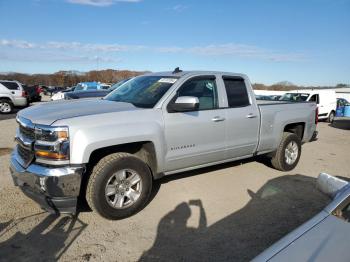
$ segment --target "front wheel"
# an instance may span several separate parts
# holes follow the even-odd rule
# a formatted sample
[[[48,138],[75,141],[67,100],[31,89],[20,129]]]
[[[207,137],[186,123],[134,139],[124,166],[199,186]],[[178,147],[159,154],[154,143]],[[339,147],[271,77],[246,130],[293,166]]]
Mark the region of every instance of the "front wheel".
[[[138,158],[128,153],[116,153],[107,156],[101,159],[94,168],[88,182],[86,193],[86,199],[91,209],[107,219],[115,220],[125,218],[131,216],[141,210],[147,203],[151,194],[152,184],[152,176],[148,165]]]
[[[271,161],[272,166],[276,169],[282,171],[289,171],[295,168],[299,161],[301,153],[301,141],[300,137],[293,133],[284,132],[279,146],[275,154],[272,158]]]

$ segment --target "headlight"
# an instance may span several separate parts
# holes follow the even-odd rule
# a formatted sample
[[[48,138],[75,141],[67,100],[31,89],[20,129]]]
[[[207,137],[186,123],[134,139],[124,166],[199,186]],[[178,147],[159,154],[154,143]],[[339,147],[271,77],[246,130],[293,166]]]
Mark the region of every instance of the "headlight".
[[[57,127],[39,126],[35,126],[35,140],[34,149],[36,157],[36,161],[40,163],[49,164],[67,164],[69,160],[69,136],[68,127]]]

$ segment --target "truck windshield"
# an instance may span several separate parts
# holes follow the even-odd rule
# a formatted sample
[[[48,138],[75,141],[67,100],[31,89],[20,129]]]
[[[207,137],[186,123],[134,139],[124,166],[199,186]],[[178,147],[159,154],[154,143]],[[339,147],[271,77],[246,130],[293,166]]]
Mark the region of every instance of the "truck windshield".
[[[112,85],[108,90],[109,92],[110,90],[110,92],[114,90],[129,80],[131,79],[129,78],[122,80]]]
[[[146,108],[153,108],[155,105],[170,87],[176,82],[177,78],[164,77],[160,76],[140,76],[132,79],[126,82],[117,88],[112,92],[105,97],[106,100],[130,103],[137,107]]]
[[[306,101],[309,96],[309,94],[305,93],[287,93],[283,95],[279,100],[284,101],[297,102],[301,102]]]

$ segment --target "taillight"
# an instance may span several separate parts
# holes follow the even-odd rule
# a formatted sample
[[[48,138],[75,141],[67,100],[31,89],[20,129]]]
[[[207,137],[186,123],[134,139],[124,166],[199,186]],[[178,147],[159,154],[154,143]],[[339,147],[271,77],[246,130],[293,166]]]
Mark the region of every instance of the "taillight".
[[[26,91],[22,91],[22,97],[26,97],[27,96],[27,92]]]
[[[318,116],[318,110],[319,112],[318,107],[316,107],[315,114],[315,123],[317,126],[318,123],[318,119],[319,121]]]
[[[43,90],[39,87],[37,87],[36,90],[37,94],[40,94],[42,91]]]

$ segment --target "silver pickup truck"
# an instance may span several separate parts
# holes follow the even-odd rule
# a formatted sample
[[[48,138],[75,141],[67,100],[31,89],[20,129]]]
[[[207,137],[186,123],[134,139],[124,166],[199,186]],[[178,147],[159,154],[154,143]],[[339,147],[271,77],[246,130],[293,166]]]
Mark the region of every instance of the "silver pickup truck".
[[[264,154],[271,158],[272,166],[281,171],[289,171],[297,165],[300,157],[302,143],[310,141],[316,128],[317,118],[316,104],[311,102],[293,103],[274,101],[263,101],[260,105],[255,99],[249,79],[245,75],[222,72],[181,71],[176,69],[174,72],[153,73],[139,76],[127,82],[102,99],[75,101],[59,101],[33,106],[19,112],[17,118],[19,125],[16,135],[17,145],[11,157],[10,170],[15,184],[21,187],[24,193],[36,201],[44,208],[52,212],[76,212],[78,199],[86,200],[92,210],[109,219],[121,219],[132,215],[144,207],[150,197],[153,181],[163,176],[208,166]]]

